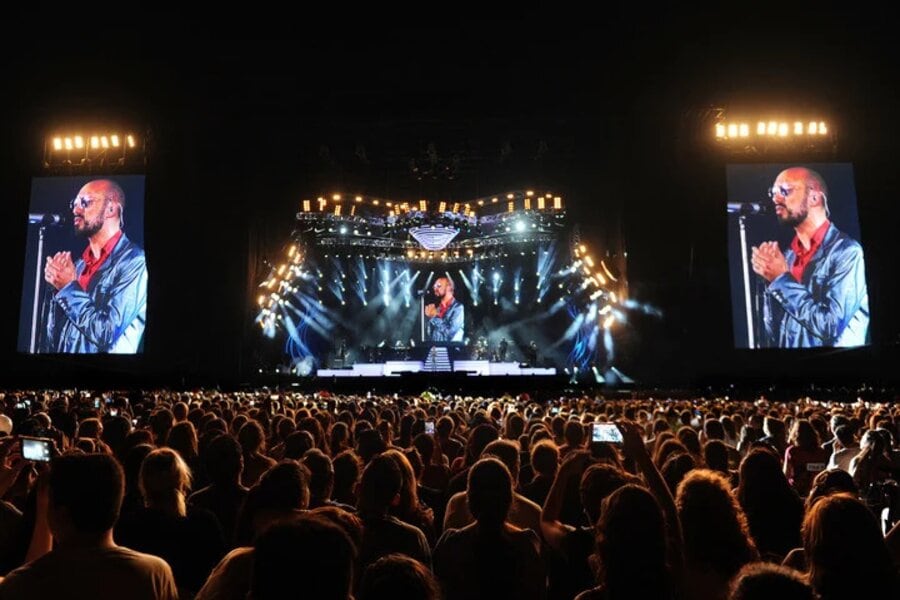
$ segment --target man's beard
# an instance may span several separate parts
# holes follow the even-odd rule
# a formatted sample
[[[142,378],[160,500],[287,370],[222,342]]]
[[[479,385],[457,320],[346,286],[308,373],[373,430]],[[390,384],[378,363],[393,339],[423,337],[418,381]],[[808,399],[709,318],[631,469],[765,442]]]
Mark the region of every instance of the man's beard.
[[[90,222],[82,218],[82,224],[80,228],[76,225],[75,230],[76,237],[89,238],[100,231],[103,226],[103,220],[100,218],[92,222]]]
[[[798,208],[797,212],[792,212],[784,205],[782,205],[784,212],[784,214],[777,217],[780,224],[795,228],[807,219],[808,213],[808,205],[807,198],[804,198],[802,205]]]

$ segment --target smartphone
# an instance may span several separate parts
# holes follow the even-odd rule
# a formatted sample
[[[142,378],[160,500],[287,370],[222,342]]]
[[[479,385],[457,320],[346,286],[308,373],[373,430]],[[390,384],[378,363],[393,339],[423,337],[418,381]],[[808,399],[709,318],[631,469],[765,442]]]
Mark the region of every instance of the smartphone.
[[[137,426],[139,421],[138,420],[137,418],[133,418],[132,421],[133,426]]]
[[[592,424],[592,442],[607,442],[615,444],[623,444],[623,438],[621,432],[615,424],[606,422],[604,423],[596,422]]]
[[[93,407],[96,409],[99,409],[101,401],[100,398],[95,398],[93,403]]]
[[[559,408],[558,406],[552,406],[550,410],[550,415],[556,415],[558,414],[560,409]]]
[[[428,435],[434,435],[435,431],[435,423],[433,420],[429,420],[425,422],[425,433]]]
[[[52,459],[51,450],[51,440],[47,438],[41,438],[24,436],[20,436],[21,447],[22,451],[22,457],[27,460],[43,462],[48,462]]]
[[[114,417],[118,416],[118,409],[116,408],[110,408],[109,412],[111,417],[112,416]]]

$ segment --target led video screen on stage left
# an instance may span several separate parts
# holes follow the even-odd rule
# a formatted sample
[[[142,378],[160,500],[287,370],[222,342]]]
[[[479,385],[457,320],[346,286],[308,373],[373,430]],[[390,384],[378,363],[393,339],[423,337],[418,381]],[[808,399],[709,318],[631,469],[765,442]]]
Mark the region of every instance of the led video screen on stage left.
[[[730,164],[727,169],[728,250],[735,348],[807,348],[856,347],[868,344],[870,334],[868,290],[852,165],[848,163],[825,163],[809,164]]]
[[[46,177],[33,178],[26,225],[27,229],[17,349],[23,353],[88,354],[137,354],[143,351],[147,311],[148,274],[144,250],[144,205],[145,177],[141,175],[98,175],[94,176]]]

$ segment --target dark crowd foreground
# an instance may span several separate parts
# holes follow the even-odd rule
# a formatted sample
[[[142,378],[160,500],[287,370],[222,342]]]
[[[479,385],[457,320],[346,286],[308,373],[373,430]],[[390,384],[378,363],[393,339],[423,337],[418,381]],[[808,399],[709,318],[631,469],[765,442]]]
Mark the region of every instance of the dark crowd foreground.
[[[303,394],[259,392],[170,392],[119,393],[6,391],[0,401],[0,599],[29,598],[424,598],[659,598],[710,599],[899,597],[900,537],[900,405],[885,403],[711,399],[671,400],[571,397],[535,402],[528,395],[492,397]],[[48,461],[30,454],[46,447]]]

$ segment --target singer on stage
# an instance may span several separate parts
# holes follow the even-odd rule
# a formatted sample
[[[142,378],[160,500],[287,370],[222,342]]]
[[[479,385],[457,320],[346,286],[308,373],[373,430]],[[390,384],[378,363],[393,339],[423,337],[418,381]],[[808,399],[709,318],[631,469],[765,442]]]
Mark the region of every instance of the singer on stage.
[[[87,245],[81,257],[74,262],[70,252],[60,252],[47,257],[44,278],[54,289],[47,324],[47,335],[41,351],[56,353],[135,353],[139,351],[146,320],[148,274],[143,250],[128,239],[122,228],[124,224],[125,193],[113,180],[99,179],[86,183],[70,203],[75,235],[87,239]]]
[[[829,221],[828,190],[823,178],[816,171],[801,167],[793,167],[780,172],[769,192],[779,224],[793,228],[796,235],[784,254],[776,241],[767,241],[752,249],[752,266],[754,271],[768,282],[764,295],[763,318],[768,347],[787,348],[824,347],[848,347],[864,345],[867,341],[869,312],[862,246]]]
[[[464,334],[464,307],[454,296],[454,284],[448,277],[440,277],[433,283],[433,291],[439,302],[435,304],[425,305],[425,316],[427,320],[428,332],[428,341],[437,342],[462,342]]]

